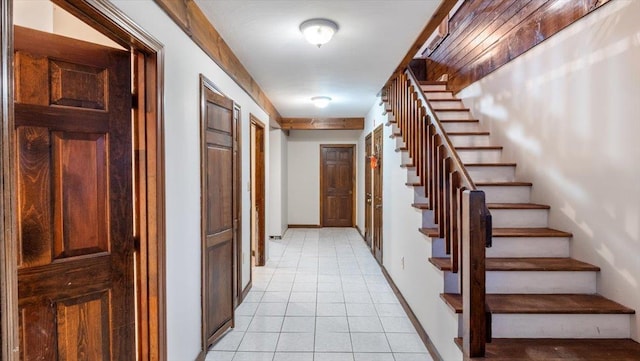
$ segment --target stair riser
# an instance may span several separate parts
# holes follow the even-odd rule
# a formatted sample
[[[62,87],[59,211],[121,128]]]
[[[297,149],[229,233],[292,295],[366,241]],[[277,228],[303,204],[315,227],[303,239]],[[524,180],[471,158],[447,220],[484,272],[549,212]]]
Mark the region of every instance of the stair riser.
[[[537,227],[542,228],[548,226],[548,209],[489,209],[492,215],[493,227],[500,228],[535,228]]]
[[[515,166],[466,166],[467,170],[470,176],[474,182],[511,182],[515,180]]]
[[[496,338],[630,338],[630,315],[622,314],[492,314],[492,336]]]
[[[449,120],[468,119],[472,119],[471,117],[471,113],[468,111],[441,111],[435,110],[436,114],[440,120]]]
[[[426,92],[425,94],[426,98],[430,100],[433,99],[455,99],[452,93],[448,92]]]
[[[449,135],[449,139],[450,139],[454,147],[471,146],[490,146],[490,137],[487,135]]]
[[[424,91],[446,91],[446,85],[442,84],[443,85],[421,85],[421,89]]]
[[[453,100],[451,101],[440,101],[430,102],[431,106],[434,110],[443,109],[460,109],[464,108],[464,105],[462,101],[457,100]]]
[[[518,257],[570,257],[570,238],[552,237],[493,237],[493,243],[492,247],[486,249],[486,256],[494,258],[505,257],[505,258]]]
[[[479,186],[478,189],[485,192],[485,198],[488,203],[530,203],[531,186]]]
[[[458,155],[463,163],[496,163],[501,161],[502,155],[502,150],[457,150]]]
[[[473,132],[482,130],[478,122],[443,122],[442,124],[446,132]]]
[[[542,294],[594,293],[596,293],[596,272],[586,271],[488,271],[486,278],[486,293],[506,294],[510,293],[533,294],[537,293]]]

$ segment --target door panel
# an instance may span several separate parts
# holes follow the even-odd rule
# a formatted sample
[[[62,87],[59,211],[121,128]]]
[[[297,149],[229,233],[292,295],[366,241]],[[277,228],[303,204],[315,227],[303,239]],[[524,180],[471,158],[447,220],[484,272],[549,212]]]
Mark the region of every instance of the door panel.
[[[365,139],[365,167],[364,171],[365,179],[365,202],[364,206],[365,212],[365,240],[371,249],[372,246],[372,216],[373,212],[372,201],[372,184],[373,170],[371,167],[370,158],[372,154],[372,134],[368,134]]]
[[[233,326],[234,278],[234,244],[236,237],[236,226],[234,198],[234,174],[237,166],[234,155],[235,142],[233,109],[233,101],[217,94],[203,84],[202,90],[203,96],[202,127],[203,144],[202,159],[203,164],[202,205],[203,235],[202,240],[203,286],[203,343],[205,350],[219,338],[222,333]]]
[[[380,126],[374,130],[373,137],[373,152],[377,159],[377,165],[373,172],[373,254],[380,264],[382,264],[383,258],[382,259],[383,247],[382,210],[383,204],[382,193],[383,141],[383,128]]]
[[[345,146],[321,145],[321,177],[322,217],[321,224],[325,227],[353,227],[353,222],[354,167],[353,163],[354,147],[351,145]]]
[[[23,28],[15,27],[15,80],[16,158],[19,224],[18,287],[21,360],[130,360],[135,358],[135,306],[133,268],[133,248],[131,110],[131,57],[127,52]]]

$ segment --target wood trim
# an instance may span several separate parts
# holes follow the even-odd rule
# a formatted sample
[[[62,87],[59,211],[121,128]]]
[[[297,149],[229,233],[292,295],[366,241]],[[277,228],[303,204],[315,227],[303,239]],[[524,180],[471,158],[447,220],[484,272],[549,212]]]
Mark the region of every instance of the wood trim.
[[[246,287],[241,291],[241,296],[238,304],[242,303],[252,288],[252,280],[250,280]]]
[[[262,221],[259,226],[256,243],[256,266],[264,266],[266,262],[265,246],[266,238],[266,171],[266,146],[266,131],[265,124],[252,114],[250,114],[250,119],[251,127],[255,127],[255,136],[258,137],[260,133],[262,138],[261,142],[263,155],[262,159],[256,159],[256,175],[251,174],[252,182],[255,175],[256,186],[255,193],[252,188],[252,206],[254,201],[254,196],[256,196],[256,201],[259,211],[258,219]],[[257,149],[252,148],[250,154],[252,164],[253,159],[256,155]],[[253,214],[250,217],[250,223],[253,231]]]
[[[235,154],[238,166],[234,175],[235,178],[234,183],[236,190],[234,194],[235,198],[237,225],[238,223],[236,238],[234,246],[236,247],[236,266],[234,278],[235,278],[236,290],[234,293],[234,305],[236,306],[240,304],[242,296],[242,265],[243,249],[242,245],[243,241],[242,232],[242,149],[242,127],[241,106],[234,102],[234,122],[236,142],[235,147]],[[250,266],[250,278],[249,283],[252,279],[252,271]]]
[[[430,354],[434,361],[445,361],[442,357],[431,340],[429,336],[420,323],[415,314],[393,280],[388,272],[385,267],[381,265],[381,269],[383,274],[391,287],[393,291],[417,332]]]
[[[0,162],[2,171],[0,185],[1,198],[0,203],[0,233],[2,237],[2,244],[0,248],[0,335],[2,351],[0,355],[0,359],[8,361],[19,360],[18,317],[17,266],[16,261],[17,257],[17,231],[15,182],[14,151],[13,85],[13,22],[12,1],[1,1],[0,6],[0,40],[1,44],[0,53],[0,119],[2,123],[0,130],[1,143],[0,148]]]
[[[277,110],[263,91],[223,39],[218,32],[195,2],[191,0],[155,0],[155,2],[215,63],[219,66],[262,108],[268,113],[271,120],[279,123],[281,117]]]
[[[206,356],[208,352],[207,350],[201,350],[197,357],[196,357],[195,361],[204,361],[206,360]]]
[[[140,239],[141,244],[146,242],[146,254],[140,254],[146,261],[146,278],[141,278],[139,284],[147,290],[147,295],[140,305],[140,312],[149,323],[144,335],[139,335],[141,342],[139,351],[142,359],[165,361],[167,356],[166,343],[165,237],[164,170],[163,102],[164,56],[163,45],[141,28],[126,15],[107,0],[52,0],[56,4],[131,51],[144,54],[145,74],[138,74],[144,78],[144,94],[140,91],[137,96],[144,97],[144,118],[144,129],[146,136],[144,142],[144,165],[139,157],[136,172],[144,177],[139,180],[146,190],[146,216],[140,220],[145,222],[146,239]],[[15,199],[13,184],[13,138],[10,131],[13,127],[13,105],[12,88],[13,79],[11,63],[13,50],[12,2],[2,2],[0,6],[2,27],[1,71],[2,91],[2,158],[4,183],[2,211],[6,214],[3,232],[4,238],[9,244],[4,255],[8,259],[15,259],[16,240],[15,236],[16,224],[10,215],[15,214]],[[12,291],[18,278],[13,263],[5,261],[0,254],[0,262],[10,270],[2,274],[2,315],[12,315],[2,319],[2,360],[14,360],[18,359],[17,326],[17,290]]]
[[[385,86],[389,85],[389,82],[403,72],[408,66],[434,31],[441,25],[442,21],[446,18],[453,7],[454,7],[458,0],[442,0],[442,1],[425,26],[405,55],[388,80]]]
[[[320,225],[302,224],[288,224],[288,228],[322,228],[322,226]]]
[[[357,171],[356,144],[320,144],[319,164],[320,170],[320,201],[319,205],[320,211],[320,227],[324,227],[323,211],[324,205],[324,180],[323,173],[322,150],[324,148],[352,148],[352,204],[351,227],[355,225],[356,212],[357,202],[356,204],[357,179],[356,174]]]
[[[282,118],[280,122],[281,128],[284,130],[364,130],[364,118]]]

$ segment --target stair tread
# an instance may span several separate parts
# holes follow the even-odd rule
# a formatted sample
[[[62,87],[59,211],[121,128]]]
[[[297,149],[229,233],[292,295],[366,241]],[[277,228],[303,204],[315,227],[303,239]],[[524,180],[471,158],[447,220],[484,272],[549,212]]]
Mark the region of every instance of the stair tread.
[[[420,182],[406,182],[405,185],[408,186],[414,186],[414,187],[418,186],[422,186],[422,182],[418,181]]]
[[[479,123],[479,119],[439,119],[440,123]]]
[[[420,83],[418,84],[423,85],[447,85],[447,82],[445,81],[425,81],[423,80],[418,82]]]
[[[616,302],[597,294],[486,294],[486,300],[489,312],[495,314],[634,314],[635,311]],[[445,293],[440,295],[456,313],[462,313],[462,296],[458,294]]]
[[[463,150],[461,151],[470,150],[501,150],[504,148],[501,146],[455,146],[457,147],[453,147],[457,150]]]
[[[420,233],[432,238],[439,237],[439,229],[436,227],[425,227],[419,229]]]
[[[423,90],[424,93],[444,93],[444,92],[453,94],[453,91],[449,90]],[[423,85],[429,85],[427,84],[420,84]],[[440,85],[442,84],[437,84]]]
[[[429,209],[429,204],[427,203],[412,203],[412,207],[420,209]]]
[[[446,101],[450,101],[448,102],[455,101],[460,102],[463,100],[456,98],[453,98],[449,99],[429,99],[429,102],[435,101],[437,102]]]
[[[600,271],[599,267],[571,258],[539,258],[486,258],[485,266],[487,271]],[[441,270],[446,271],[451,270],[451,263],[450,258],[439,258],[430,258],[429,261]]]
[[[531,186],[534,185],[530,182],[475,182],[476,187],[477,186]]]
[[[456,112],[454,111],[467,112],[471,110],[468,108],[439,108],[437,109],[432,109],[436,112]]]
[[[517,163],[513,162],[497,162],[493,163],[466,163],[463,165],[468,166],[493,166],[517,166]]]
[[[447,135],[452,136],[471,136],[486,135],[490,135],[490,132],[486,131],[468,131],[466,132],[447,132]]]
[[[552,361],[601,361],[605,360],[626,361],[636,361],[640,359],[640,344],[630,339],[513,339],[493,338],[491,342],[486,344],[486,350],[485,357],[477,357],[472,360],[485,361],[537,361],[541,360]],[[462,338],[454,340],[458,345],[462,345]]]
[[[487,203],[487,207],[490,209],[550,209],[550,206],[548,205],[529,203]]]
[[[495,237],[572,237],[571,233],[566,232],[550,228],[492,228],[492,236]]]

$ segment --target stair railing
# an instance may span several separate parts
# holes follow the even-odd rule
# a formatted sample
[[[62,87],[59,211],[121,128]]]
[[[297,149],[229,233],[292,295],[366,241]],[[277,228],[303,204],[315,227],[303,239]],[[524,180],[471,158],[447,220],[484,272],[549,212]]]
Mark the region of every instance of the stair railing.
[[[484,357],[486,342],[490,341],[490,318],[486,311],[485,294],[485,247],[491,247],[491,215],[486,205],[484,192],[478,190],[463,164],[444,128],[430,104],[411,70],[407,69],[404,73],[397,76],[386,89],[386,94],[382,99],[386,101],[387,112],[391,112],[394,117],[390,122],[396,124],[405,147],[401,149],[408,152],[417,176],[420,180],[417,185],[424,187],[428,203],[427,208],[432,210],[438,227],[434,237],[444,238],[446,254],[450,255],[452,272],[459,273],[460,290],[463,298],[463,353],[469,357]]]

